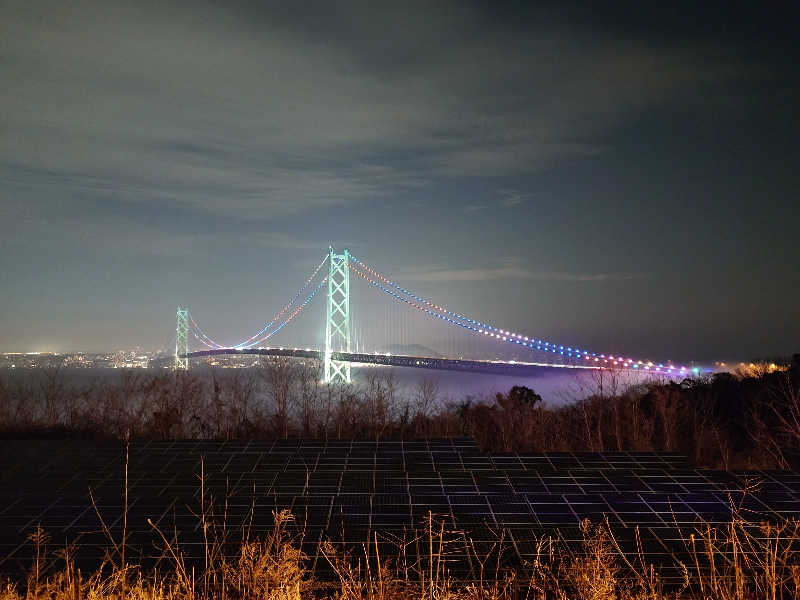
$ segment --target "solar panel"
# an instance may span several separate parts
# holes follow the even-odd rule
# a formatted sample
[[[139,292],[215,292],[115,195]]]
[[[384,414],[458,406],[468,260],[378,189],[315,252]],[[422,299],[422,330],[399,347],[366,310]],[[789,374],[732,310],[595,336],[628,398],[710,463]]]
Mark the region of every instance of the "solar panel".
[[[295,514],[294,526],[313,565],[324,572],[317,545],[325,538],[339,544],[373,542],[377,531],[383,553],[392,551],[389,540],[410,539],[430,515],[447,531],[447,558],[452,574],[475,575],[474,552],[491,551],[501,536],[506,546],[505,560],[523,566],[535,556],[537,540],[554,535],[577,549],[583,537],[579,525],[584,518],[596,523],[609,519],[620,550],[634,557],[643,548],[650,560],[675,566],[675,558],[686,554],[686,536],[701,523],[719,524],[731,519],[731,506],[738,506],[752,522],[800,517],[800,474],[774,471],[724,472],[693,468],[677,453],[481,453],[470,438],[404,441],[306,440],[244,441],[159,441],[131,444],[129,463],[128,555],[155,561],[158,538],[147,519],[171,536],[175,532],[188,561],[204,556],[199,521],[201,467],[205,477],[206,506],[212,499],[216,516],[226,513],[229,539],[234,543],[246,528],[260,536],[272,528],[273,511],[288,508]],[[0,575],[18,575],[30,567],[34,549],[26,538],[38,526],[44,527],[56,547],[77,541],[79,566],[86,570],[96,566],[109,542],[101,530],[100,517],[114,536],[121,537],[125,455],[119,444],[76,441],[8,441],[0,445]],[[741,492],[751,479],[761,482],[757,491]],[[426,553],[423,547],[406,550],[408,557]],[[91,505],[89,489],[97,507]]]

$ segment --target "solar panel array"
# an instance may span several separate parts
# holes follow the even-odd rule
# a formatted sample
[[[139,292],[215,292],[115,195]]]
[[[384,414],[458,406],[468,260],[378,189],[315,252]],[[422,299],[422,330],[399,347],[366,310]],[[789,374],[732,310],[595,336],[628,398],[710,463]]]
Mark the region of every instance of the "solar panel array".
[[[415,530],[425,529],[432,513],[436,530],[445,531],[449,572],[456,577],[477,577],[476,556],[501,547],[504,562],[522,567],[534,558],[537,540],[553,535],[575,549],[581,547],[581,520],[610,521],[620,550],[633,558],[642,550],[650,563],[676,566],[676,559],[685,559],[687,533],[702,523],[724,523],[735,505],[753,522],[800,517],[800,474],[789,472],[725,472],[692,468],[678,454],[621,452],[604,453],[482,454],[469,438],[409,441],[174,441],[131,444],[128,480],[128,555],[150,565],[160,553],[158,528],[170,539],[175,536],[189,559],[203,557],[203,533],[200,523],[202,471],[206,512],[212,500],[216,523],[223,523],[232,549],[245,534],[262,535],[272,527],[274,510],[289,508],[296,517],[290,529],[299,538],[312,568],[324,575],[328,563],[320,557],[320,542],[327,539],[344,547],[375,540],[382,554],[396,553],[399,541],[406,540],[405,554],[409,560],[428,551],[427,541],[412,543]],[[39,525],[49,534],[51,548],[76,541],[84,570],[97,565],[109,543],[102,530],[101,518],[116,541],[121,539],[123,518],[124,452],[119,444],[69,441],[8,441],[0,443],[0,574],[18,574],[30,568],[34,549],[27,536]],[[757,482],[759,489],[742,492]]]

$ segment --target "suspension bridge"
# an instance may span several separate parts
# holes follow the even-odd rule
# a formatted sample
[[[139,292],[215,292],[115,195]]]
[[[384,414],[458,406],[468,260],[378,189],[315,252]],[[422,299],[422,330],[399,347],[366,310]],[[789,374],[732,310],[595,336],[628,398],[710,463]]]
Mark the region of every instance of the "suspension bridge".
[[[327,383],[351,383],[351,364],[369,364],[499,374],[520,374],[544,368],[629,370],[671,376],[690,376],[700,374],[701,368],[598,352],[559,343],[503,328],[455,311],[407,289],[358,258],[346,249],[340,253],[332,248],[289,301],[254,335],[230,345],[221,344],[206,334],[186,307],[178,307],[174,364],[175,369],[189,369],[189,359],[225,355],[258,355],[294,357],[320,360],[323,364],[323,381]],[[435,321],[445,331],[458,332],[464,345],[471,349],[472,355],[467,355],[462,348],[451,347],[451,352],[434,356],[423,347],[422,351],[395,353],[354,347],[352,332],[354,326],[351,301],[351,274],[367,288],[400,308],[404,320],[409,312],[418,315],[432,327]],[[271,347],[267,342],[308,309],[319,295],[325,295],[324,337],[320,348]],[[201,350],[190,350],[190,339],[201,345]]]

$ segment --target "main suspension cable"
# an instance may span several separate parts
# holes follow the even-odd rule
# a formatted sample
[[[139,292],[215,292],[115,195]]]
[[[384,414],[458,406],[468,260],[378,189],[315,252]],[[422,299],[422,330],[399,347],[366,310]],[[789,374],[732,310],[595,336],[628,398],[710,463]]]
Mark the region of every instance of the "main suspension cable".
[[[218,343],[206,334],[202,330],[193,318],[189,314],[192,327],[196,330],[192,332],[198,340],[208,347],[217,349],[226,348],[244,348],[251,347],[259,343],[273,334],[270,334],[262,339],[261,336],[271,328],[295,303],[301,295],[309,286],[316,277],[328,259],[327,253],[321,262],[307,279],[304,284],[284,307],[277,313],[272,318],[261,330],[254,335],[236,344],[229,346],[225,346]],[[316,291],[306,300],[310,300],[315,295],[319,288],[319,285]],[[282,327],[289,321],[285,321],[281,327]]]
[[[660,372],[687,372],[686,367],[676,367],[671,362],[655,364],[651,361],[639,360],[611,355],[599,354],[522,335],[487,324],[450,310],[404,288],[379,273],[351,254],[350,258],[356,263],[349,265],[352,271],[375,287],[394,297],[398,301],[403,302],[431,316],[481,335],[490,337],[502,342],[513,343],[534,350],[571,358],[580,359],[587,366],[604,365]]]

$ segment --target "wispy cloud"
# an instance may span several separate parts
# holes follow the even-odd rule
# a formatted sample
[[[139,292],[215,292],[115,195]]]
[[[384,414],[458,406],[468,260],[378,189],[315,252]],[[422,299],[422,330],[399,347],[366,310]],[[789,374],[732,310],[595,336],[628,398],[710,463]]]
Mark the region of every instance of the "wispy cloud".
[[[422,282],[471,282],[497,280],[533,280],[575,282],[601,282],[624,281],[647,278],[647,274],[618,272],[608,273],[589,273],[546,271],[536,271],[517,265],[509,264],[495,267],[455,269],[444,269],[430,268],[419,270],[409,270],[399,275],[397,279]]]
[[[486,203],[476,204],[469,204],[464,207],[464,212],[467,213],[482,211],[489,209],[511,209],[522,205],[534,196],[530,193],[524,193],[517,190],[504,188],[499,190],[497,198],[492,199]]]
[[[500,202],[503,207],[508,208],[512,208],[520,205],[531,199],[533,195],[530,193],[524,193],[514,189],[501,189],[499,192],[501,198]]]
[[[116,1],[47,6],[33,1],[5,9],[0,29],[5,48],[0,77],[13,92],[0,96],[5,135],[0,136],[0,157],[16,179],[34,180],[33,171],[49,172],[52,180],[77,189],[102,187],[110,195],[135,193],[141,203],[180,203],[190,210],[264,216],[292,214],[383,199],[451,177],[496,176],[535,172],[561,158],[606,152],[598,135],[634,111],[734,76],[725,63],[693,47],[659,47],[589,35],[553,23],[526,31],[510,29],[481,34],[486,16],[478,7],[460,6],[455,27],[452,7],[413,3],[402,11],[414,36],[390,34],[397,15],[393,8],[366,11],[359,2],[342,4],[313,21],[300,11],[270,5],[262,8],[200,2],[191,12],[170,1],[162,10]],[[499,202],[508,209],[527,201],[526,193],[509,189]],[[178,9],[180,21],[163,17]]]
[[[272,232],[270,233],[257,233],[252,235],[249,239],[255,244],[265,247],[292,250],[317,250],[322,254],[327,246],[327,242],[316,240],[310,240],[280,232]]]

